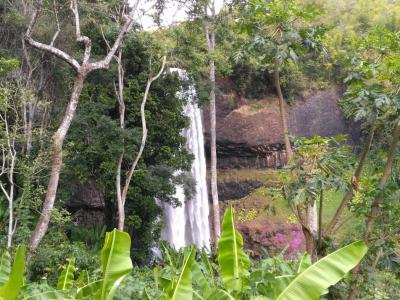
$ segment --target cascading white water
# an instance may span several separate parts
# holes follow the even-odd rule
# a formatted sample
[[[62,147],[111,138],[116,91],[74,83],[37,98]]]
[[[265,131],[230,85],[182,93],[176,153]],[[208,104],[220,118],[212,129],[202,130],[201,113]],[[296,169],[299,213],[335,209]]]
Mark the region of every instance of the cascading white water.
[[[162,203],[164,220],[164,227],[161,236],[162,239],[168,241],[174,248],[178,249],[187,245],[196,245],[200,248],[210,249],[209,208],[206,178],[206,163],[204,149],[204,142],[201,112],[196,102],[197,98],[196,92],[194,86],[190,85],[188,88],[180,91],[178,96],[188,98],[188,102],[184,109],[186,114],[190,120],[190,127],[186,129],[181,133],[185,136],[187,141],[186,146],[189,152],[194,155],[194,159],[191,170],[191,174],[196,183],[195,193],[190,199],[186,198],[183,187],[177,185],[175,198],[182,204],[176,208],[168,204]],[[180,78],[185,81],[189,78],[184,70],[172,68],[170,72],[178,72]]]

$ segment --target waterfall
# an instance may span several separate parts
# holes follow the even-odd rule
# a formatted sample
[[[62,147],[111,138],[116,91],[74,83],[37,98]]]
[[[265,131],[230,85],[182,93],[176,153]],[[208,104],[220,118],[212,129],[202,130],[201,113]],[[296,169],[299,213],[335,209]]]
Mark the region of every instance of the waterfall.
[[[195,194],[189,198],[186,197],[182,186],[176,186],[176,192],[175,196],[181,205],[177,207],[173,207],[167,203],[162,204],[164,221],[164,227],[161,236],[162,239],[168,241],[174,248],[178,249],[187,245],[196,245],[200,248],[210,249],[209,208],[206,175],[206,163],[204,149],[204,139],[201,112],[196,102],[197,98],[195,87],[191,85],[187,88],[183,89],[179,92],[179,97],[184,97],[189,100],[184,109],[184,110],[190,121],[190,126],[181,133],[187,138],[186,147],[189,152],[193,154],[194,158],[191,170],[191,175],[195,180],[196,185],[195,190]],[[170,72],[177,72],[181,80],[187,80],[188,76],[184,70],[172,68]]]

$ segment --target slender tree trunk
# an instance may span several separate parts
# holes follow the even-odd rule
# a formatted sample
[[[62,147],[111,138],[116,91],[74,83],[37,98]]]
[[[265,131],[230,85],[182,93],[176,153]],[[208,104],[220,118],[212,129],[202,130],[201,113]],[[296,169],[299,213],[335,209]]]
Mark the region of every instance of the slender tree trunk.
[[[36,102],[36,98],[29,103],[28,111],[27,126],[26,140],[27,154],[29,156],[32,150],[32,134],[34,117],[37,103]]]
[[[124,154],[122,153],[119,158],[117,165],[116,180],[116,192],[117,200],[118,220],[118,229],[122,231],[124,230],[125,214],[124,206],[122,198],[121,187],[121,175],[122,163]]]
[[[387,161],[385,165],[384,171],[380,179],[379,188],[384,188],[388,180],[392,173],[393,164],[396,156],[397,148],[399,142],[400,136],[400,125],[396,125],[392,135],[392,139],[388,153]],[[375,224],[376,219],[378,215],[380,206],[383,204],[384,200],[379,194],[374,200],[371,206],[371,210],[366,222],[366,226],[363,238],[366,243],[368,242],[369,236],[372,231]],[[358,292],[358,288],[353,280],[350,289],[348,297],[348,300],[355,300]],[[360,270],[360,264],[353,269],[352,274],[354,278],[359,274]]]
[[[15,229],[14,214],[14,192],[15,188],[14,177],[15,167],[17,158],[17,154],[15,148],[15,143],[17,135],[17,129],[19,126],[17,112],[14,119],[14,121],[17,123],[13,126],[14,130],[10,131],[8,120],[7,112],[4,112],[4,115],[0,114],[0,120],[4,123],[5,135],[7,139],[6,143],[0,145],[2,156],[0,170],[0,177],[3,175],[7,175],[8,185],[8,192],[7,189],[0,180],[0,189],[6,198],[8,202],[8,207],[9,211],[8,220],[7,244],[7,248],[10,248],[12,244],[12,240]]]
[[[68,105],[61,123],[56,132],[52,138],[52,157],[50,178],[48,184],[46,196],[44,201],[41,215],[31,238],[30,253],[32,254],[37,248],[41,240],[47,231],[56,196],[60,173],[61,171],[63,154],[62,152],[64,140],[74,117],[81,93],[86,75],[85,71],[77,74],[74,84],[73,90]]]
[[[220,226],[220,215],[218,193],[217,161],[216,133],[216,98],[215,91],[216,87],[215,74],[215,63],[214,59],[210,59],[209,64],[209,76],[211,87],[209,99],[210,115],[210,144],[211,172],[211,193],[212,197],[213,217],[213,237],[215,245],[216,246],[220,236],[221,231]],[[209,55],[213,53],[215,49],[215,32],[209,28],[209,24],[205,24],[205,31],[207,42]],[[214,10],[213,15],[214,17]]]
[[[347,191],[333,217],[326,230],[325,235],[329,235],[333,233],[337,225],[344,210],[347,205],[352,199],[354,190],[353,185],[350,185]],[[360,179],[361,175],[363,169],[371,147],[373,140],[376,128],[375,122],[369,132],[367,140],[360,158],[359,163],[352,180],[357,183]]]
[[[11,200],[9,200],[9,208],[8,206],[9,212],[9,222],[8,226],[7,243],[7,247],[8,249],[11,248],[13,235],[14,215],[13,201]]]
[[[305,235],[307,247],[307,251],[311,256],[313,262],[317,261],[316,244],[318,232],[318,219],[317,221],[318,215],[316,201],[314,200],[310,201],[307,205],[307,227],[308,229],[306,235]]]
[[[303,226],[302,225],[302,229],[305,240],[306,252],[311,256],[313,263],[315,260],[315,255],[314,257],[315,250],[314,252],[315,246],[315,241],[313,236],[309,229]]]
[[[116,194],[117,198],[118,220],[118,229],[122,231],[124,230],[125,215],[124,204],[124,200],[122,199],[121,178],[121,174],[122,164],[124,156],[124,150],[120,155],[117,165],[116,178]],[[122,63],[122,52],[120,49],[118,56],[116,58],[118,65],[118,88],[119,89],[115,88],[119,104],[120,124],[120,128],[123,130],[125,127],[125,106],[123,90],[124,88],[124,71]],[[124,143],[124,139],[122,140],[123,148],[125,147]]]
[[[22,121],[23,119],[23,129],[24,133],[25,141],[27,141],[27,130],[28,132],[27,126],[28,128],[27,122],[28,124],[27,117],[27,112],[26,105],[27,107],[26,99],[27,101],[26,97],[23,97],[22,112],[22,117],[23,115]]]
[[[220,236],[220,216],[219,205],[218,190],[217,167],[217,162],[216,139],[216,110],[215,87],[215,70],[214,63],[213,59],[210,63],[210,72],[211,86],[212,84],[210,95],[210,115],[211,147],[211,188],[213,209],[214,227],[214,241],[217,242]]]
[[[290,142],[289,135],[289,131],[287,122],[285,105],[283,96],[280,83],[280,78],[279,63],[277,59],[275,59],[274,66],[274,81],[277,94],[279,103],[280,115],[283,131],[285,148],[288,160],[289,160],[293,157],[293,153]]]
[[[7,248],[11,248],[13,236],[15,231],[16,221],[14,221],[14,191],[15,189],[14,176],[16,160],[16,152],[14,147],[15,145],[15,137],[16,133],[14,131],[13,136],[13,140],[11,144],[9,139],[8,142],[8,149],[7,158],[9,162],[8,170],[6,171],[7,175],[9,188],[8,191],[6,189],[0,181],[0,188],[7,199],[8,203],[8,214],[9,212],[8,221],[7,244]],[[5,174],[5,169],[3,165],[0,175]],[[8,133],[8,126],[6,122],[6,130]],[[6,159],[3,151],[3,160]]]
[[[8,198],[9,206],[9,220],[8,229],[7,244],[7,248],[11,248],[14,231],[14,206],[13,208],[14,200],[14,169],[15,167],[16,153],[14,152],[10,155],[12,155],[11,160],[11,166],[9,172],[9,182],[10,186],[9,191],[9,200]],[[10,151],[14,151],[13,150],[10,149]]]
[[[318,250],[320,250],[322,245],[322,226],[323,216],[324,194],[323,185],[321,184],[319,207],[318,220]],[[319,252],[318,254],[320,255]]]
[[[400,134],[400,125],[398,124],[394,130],[391,144],[389,149],[387,161],[385,166],[384,171],[380,180],[380,188],[383,188],[386,184],[388,180],[392,173],[393,164],[396,156],[397,147],[399,142]],[[380,205],[382,204],[384,200],[382,197],[378,196],[372,204],[370,214],[367,220],[365,233],[364,236],[364,240],[368,240],[369,235],[373,229],[379,210]]]
[[[162,74],[165,68],[166,62],[166,56],[164,56],[162,62],[159,72],[153,77],[150,76],[147,82],[144,95],[142,99],[140,110],[142,126],[142,137],[140,146],[138,152],[134,158],[127,174],[123,188],[121,190],[121,170],[124,153],[121,154],[118,162],[116,178],[117,197],[118,215],[118,229],[123,231],[125,219],[125,204],[131,180],[132,180],[133,174],[143,154],[145,147],[148,133],[145,110],[148,97],[152,83],[158,79]],[[119,97],[120,105],[120,122],[121,128],[124,128],[125,106],[123,95],[123,74],[121,53],[120,51],[119,62]]]

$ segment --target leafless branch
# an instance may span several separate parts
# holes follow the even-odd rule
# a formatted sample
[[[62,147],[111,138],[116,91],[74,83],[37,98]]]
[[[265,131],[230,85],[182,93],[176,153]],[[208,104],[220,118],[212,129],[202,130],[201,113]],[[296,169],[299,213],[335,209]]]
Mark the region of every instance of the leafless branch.
[[[71,0],[70,4],[70,8],[74,15],[75,21],[75,26],[76,38],[77,42],[83,43],[85,46],[83,61],[84,64],[88,62],[90,57],[91,49],[91,40],[86,36],[82,36],[81,34],[80,21],[78,5],[77,0]]]
[[[142,133],[142,138],[140,147],[135,159],[134,160],[127,175],[122,195],[125,201],[129,186],[129,185],[133,175],[135,169],[143,153],[145,147],[147,136],[147,127],[145,115],[145,108],[150,88],[153,82],[159,78],[163,72],[165,67],[166,61],[166,56],[163,57],[162,65],[159,71],[156,75],[152,77],[148,80],[143,98],[141,106]]]
[[[72,66],[76,70],[78,70],[80,66],[78,62],[71,56],[63,51],[51,45],[49,45],[39,42],[32,38],[32,32],[37,20],[38,16],[43,4],[43,0],[37,2],[37,6],[34,10],[32,15],[31,20],[25,33],[24,39],[32,46],[39,49],[50,53],[61,59]]]
[[[108,68],[109,65],[111,61],[119,47],[125,34],[130,31],[133,25],[134,21],[134,14],[136,10],[140,0],[136,0],[132,6],[131,12],[127,15],[124,16],[125,22],[122,27],[113,45],[107,55],[101,60],[97,62],[93,63],[90,64],[90,70],[94,70]]]
[[[57,28],[57,30],[54,34],[51,40],[50,45],[51,46],[53,46],[61,30],[60,28],[60,24],[58,16],[58,11],[57,9],[55,0],[53,0],[53,4],[54,12]]]

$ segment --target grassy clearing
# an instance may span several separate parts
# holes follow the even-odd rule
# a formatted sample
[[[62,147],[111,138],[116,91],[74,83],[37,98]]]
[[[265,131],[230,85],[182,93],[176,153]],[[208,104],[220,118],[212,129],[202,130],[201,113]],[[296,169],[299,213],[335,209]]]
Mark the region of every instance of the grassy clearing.
[[[237,182],[249,180],[254,181],[258,181],[269,185],[276,184],[280,184],[279,175],[282,170],[264,169],[235,169],[231,170],[219,169],[218,172],[218,181],[222,183],[227,182]]]

